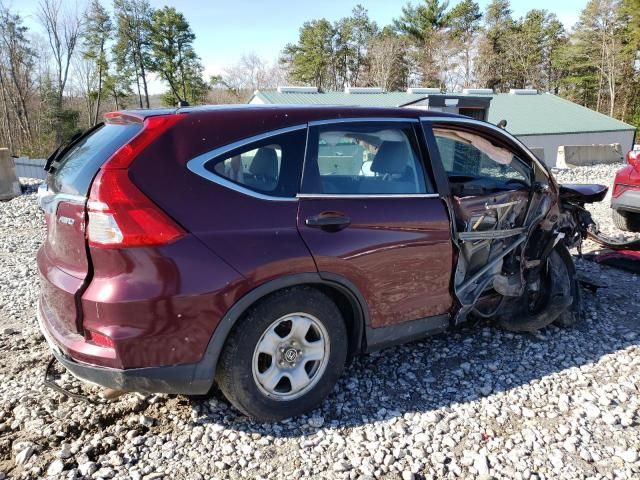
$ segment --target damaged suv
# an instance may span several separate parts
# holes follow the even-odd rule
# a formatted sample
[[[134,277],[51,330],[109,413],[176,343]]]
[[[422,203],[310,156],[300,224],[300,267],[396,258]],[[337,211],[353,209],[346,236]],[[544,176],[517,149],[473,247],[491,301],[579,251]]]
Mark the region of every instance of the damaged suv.
[[[47,218],[48,235],[37,256],[42,285],[38,314],[41,329],[58,361],[80,379],[117,390],[205,395],[215,382],[236,409],[259,420],[276,420],[308,412],[330,393],[351,356],[454,328],[472,317],[491,317],[506,329],[529,332],[553,323],[570,326],[580,318],[580,293],[569,248],[579,245],[592,222],[583,204],[603,199],[606,186],[559,186],[544,165],[511,135],[493,125],[463,117],[416,110],[335,107],[228,106],[118,112],[53,155],[40,199]]]

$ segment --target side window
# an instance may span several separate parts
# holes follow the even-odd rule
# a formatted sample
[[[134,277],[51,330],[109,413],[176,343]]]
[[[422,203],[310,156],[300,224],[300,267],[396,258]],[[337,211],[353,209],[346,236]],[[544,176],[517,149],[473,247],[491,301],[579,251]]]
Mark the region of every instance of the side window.
[[[530,167],[506,148],[496,145],[487,139],[479,135],[460,130],[440,128],[434,128],[433,131],[444,168],[450,178],[458,182],[462,181],[491,180],[500,185],[504,185],[508,183],[518,183],[530,186]]]
[[[297,193],[304,154],[306,135],[306,129],[275,135],[259,141],[249,143],[211,159],[203,164],[206,170],[236,184],[263,194],[281,197],[294,197]]]
[[[419,157],[415,134],[412,126],[408,124],[362,124],[342,124],[318,127],[313,130],[309,142],[309,151],[305,173],[303,191],[307,193],[338,194],[418,194],[427,192],[424,173]]]

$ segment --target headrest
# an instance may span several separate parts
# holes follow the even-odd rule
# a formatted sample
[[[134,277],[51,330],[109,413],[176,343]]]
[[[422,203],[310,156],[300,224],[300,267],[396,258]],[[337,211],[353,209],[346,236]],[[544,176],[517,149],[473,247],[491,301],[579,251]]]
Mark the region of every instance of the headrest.
[[[258,149],[249,168],[250,173],[257,176],[264,176],[274,178],[278,178],[278,157],[274,148],[270,147],[263,147]]]
[[[412,156],[406,142],[396,141],[384,141],[380,146],[372,162],[371,171],[383,174],[400,174],[405,173],[408,160]]]

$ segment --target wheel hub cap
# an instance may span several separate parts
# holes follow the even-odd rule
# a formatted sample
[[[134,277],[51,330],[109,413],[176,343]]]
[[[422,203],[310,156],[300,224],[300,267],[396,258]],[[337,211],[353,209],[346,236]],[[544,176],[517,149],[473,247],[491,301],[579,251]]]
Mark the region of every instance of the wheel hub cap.
[[[293,348],[287,348],[284,354],[284,360],[288,362],[289,363],[295,363],[298,357],[298,351]]]
[[[291,400],[304,394],[316,385],[326,369],[329,355],[329,336],[324,326],[318,319],[307,313],[294,313],[283,316],[271,324],[262,335],[255,348],[252,361],[252,374],[257,386],[265,395],[277,400]]]

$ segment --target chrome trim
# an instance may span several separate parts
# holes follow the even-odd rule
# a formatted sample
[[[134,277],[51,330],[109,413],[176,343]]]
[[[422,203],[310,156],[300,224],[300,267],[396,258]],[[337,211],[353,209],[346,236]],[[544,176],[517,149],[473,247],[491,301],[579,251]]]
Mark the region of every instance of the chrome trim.
[[[440,195],[436,193],[430,194],[337,194],[333,193],[323,194],[300,193],[295,197],[300,198],[310,198],[308,199],[321,198],[345,199],[358,198],[360,199],[365,198],[440,198]]]
[[[419,123],[419,120],[415,118],[389,117],[388,118],[382,117],[350,117],[348,118],[340,118],[321,120],[310,121],[309,124],[310,127],[337,123],[350,123],[373,122],[396,122],[415,123]]]
[[[258,199],[270,201],[283,201],[287,202],[296,201],[295,197],[278,197],[260,193],[230,181],[221,176],[207,170],[204,166],[206,163],[224,154],[243,146],[279,135],[308,128],[306,124],[302,124],[294,126],[273,130],[237,141],[209,151],[195,157],[189,160],[186,165],[189,170],[194,173],[221,186]]]
[[[38,190],[38,200],[40,208],[47,214],[55,214],[59,203],[64,202],[84,205],[88,199],[84,196],[71,194],[51,192],[46,184],[41,184]]]
[[[475,125],[485,127],[506,137],[515,143],[528,155],[530,160],[540,168],[549,179],[552,176],[547,166],[542,163],[536,156],[531,153],[528,147],[522,143],[519,139],[509,132],[490,123],[469,118],[461,118],[429,116],[420,117],[420,121],[439,123],[457,123]]]

